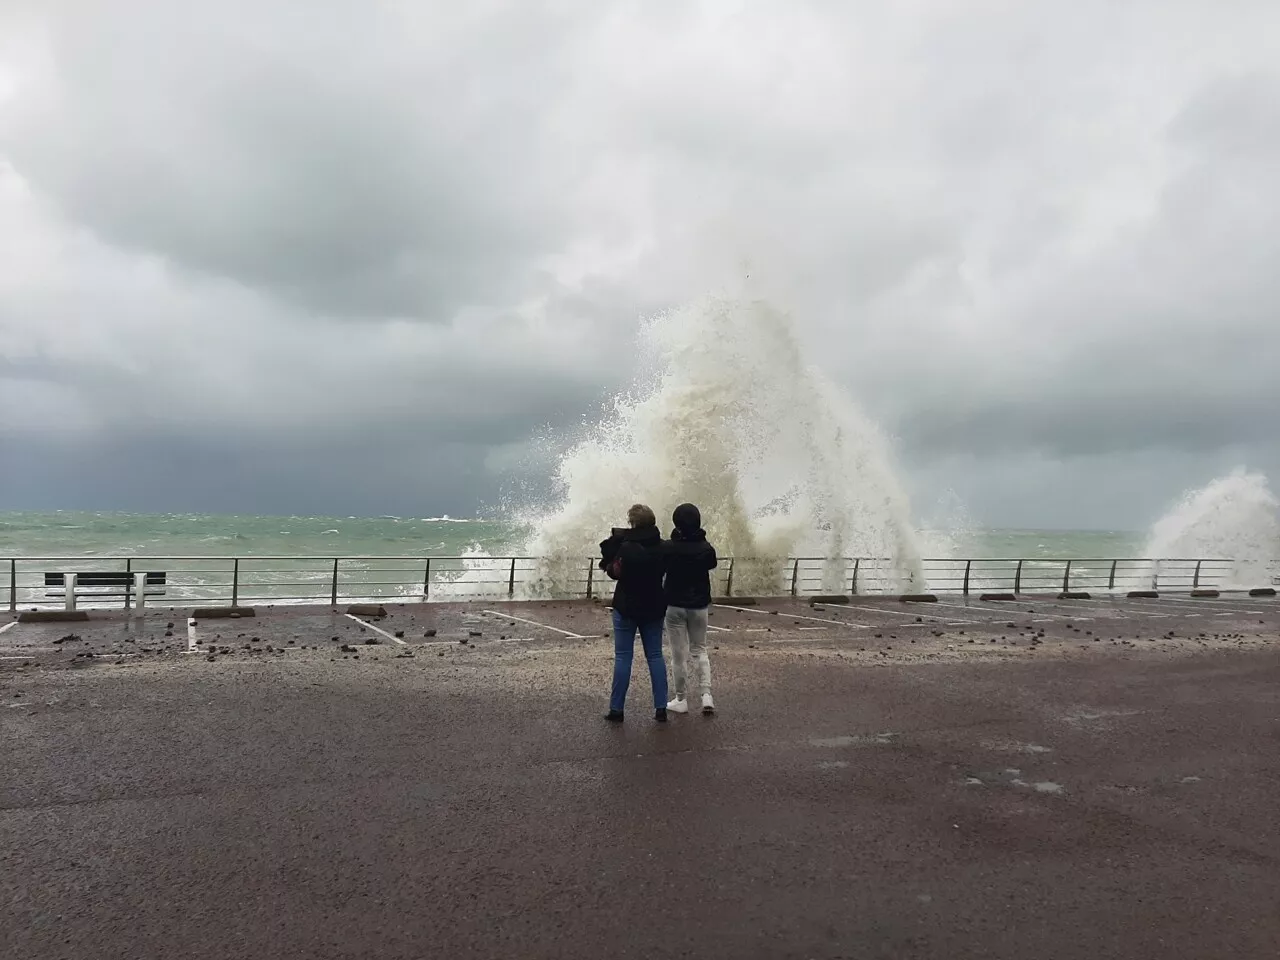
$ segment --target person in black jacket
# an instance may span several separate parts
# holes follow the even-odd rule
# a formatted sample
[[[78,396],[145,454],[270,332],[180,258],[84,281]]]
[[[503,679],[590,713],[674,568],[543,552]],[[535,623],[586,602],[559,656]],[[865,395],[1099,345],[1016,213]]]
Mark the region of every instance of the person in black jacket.
[[[633,661],[635,634],[639,631],[650,675],[655,706],[655,719],[664,723],[667,718],[667,673],[662,651],[663,620],[666,608],[663,590],[663,577],[665,561],[664,547],[653,510],[638,503],[628,511],[629,528],[614,528],[611,536],[600,544],[601,552],[600,568],[617,581],[612,606],[615,647],[615,660],[608,720],[619,723],[623,720]]]
[[[670,540],[666,544],[666,568],[664,589],[667,606],[665,624],[671,647],[675,698],[666,705],[671,713],[687,714],[687,664],[691,660],[696,667],[704,714],[712,714],[715,708],[711,692],[711,674],[706,642],[711,594],[710,571],[718,565],[716,550],[707,540],[698,508],[686,502],[676,508],[673,514],[674,527]]]

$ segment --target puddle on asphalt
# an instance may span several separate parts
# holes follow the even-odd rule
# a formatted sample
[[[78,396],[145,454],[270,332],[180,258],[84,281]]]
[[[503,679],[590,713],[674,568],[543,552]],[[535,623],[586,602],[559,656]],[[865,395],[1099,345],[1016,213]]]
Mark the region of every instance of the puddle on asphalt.
[[[1017,768],[1006,768],[999,771],[981,771],[967,775],[962,784],[968,786],[1006,786],[1018,788],[1028,788],[1039,793],[1054,795],[1063,793],[1064,789],[1062,785],[1051,781],[1031,781],[1024,778],[1023,771]]]
[[[822,748],[840,748],[873,745],[887,745],[892,743],[896,733],[881,733],[870,735],[851,735],[826,738],[811,738],[809,742],[811,746]]]
[[[1139,715],[1142,711],[1133,709],[1113,708],[1093,708],[1083,707],[1064,714],[1063,719],[1070,723],[1092,723],[1135,716]]]
[[[985,749],[999,752],[1014,753],[1022,753],[1036,755],[1045,754],[1053,752],[1053,748],[1033,743],[1026,743],[1013,740],[982,740],[979,745]]]

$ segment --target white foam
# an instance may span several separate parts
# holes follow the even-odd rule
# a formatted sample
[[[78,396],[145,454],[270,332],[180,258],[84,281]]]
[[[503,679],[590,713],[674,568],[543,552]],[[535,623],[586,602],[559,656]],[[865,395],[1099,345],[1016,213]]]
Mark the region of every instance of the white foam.
[[[1172,559],[1217,559],[1234,561],[1220,585],[1228,587],[1253,587],[1270,583],[1270,564],[1280,553],[1280,521],[1277,517],[1278,503],[1263,474],[1238,467],[1230,473],[1187,495],[1153,526],[1144,555],[1156,561]]]
[[[535,531],[524,552],[544,558],[530,595],[575,593],[586,574],[585,564],[611,527],[624,525],[627,508],[636,501],[651,505],[665,528],[673,507],[687,500],[700,506],[709,537],[722,555],[735,557],[734,590],[741,593],[776,591],[784,575],[780,562],[790,555],[819,559],[823,589],[834,592],[848,586],[847,557],[884,558],[879,573],[887,590],[923,586],[922,566],[906,498],[894,474],[885,440],[858,408],[802,356],[789,318],[764,303],[712,299],[654,318],[645,327],[645,345],[652,353],[657,373],[647,391],[616,396],[608,413],[560,459],[556,476],[563,497],[557,507],[528,518]]]

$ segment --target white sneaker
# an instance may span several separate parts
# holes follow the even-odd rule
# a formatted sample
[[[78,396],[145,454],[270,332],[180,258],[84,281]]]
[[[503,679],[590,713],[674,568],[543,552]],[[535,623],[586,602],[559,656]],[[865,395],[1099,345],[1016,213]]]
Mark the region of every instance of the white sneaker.
[[[678,698],[668,702],[667,709],[669,713],[684,714],[688,714],[688,705],[686,699]]]
[[[702,696],[702,712],[705,714],[711,714],[715,712],[714,702],[711,694],[707,693]]]

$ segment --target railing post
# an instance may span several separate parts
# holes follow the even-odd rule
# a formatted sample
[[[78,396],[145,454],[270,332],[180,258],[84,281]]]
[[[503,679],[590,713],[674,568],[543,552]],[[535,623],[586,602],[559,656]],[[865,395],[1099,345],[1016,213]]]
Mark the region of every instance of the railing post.
[[[798,582],[798,568],[799,558],[795,558],[793,562],[793,567],[790,592],[792,597],[797,596]]]
[[[1013,591],[1015,595],[1020,593],[1021,589],[1021,581],[1023,565],[1024,561],[1020,558],[1017,563],[1015,574],[1014,587]]]
[[[726,598],[731,598],[733,594],[732,593],[733,579],[735,560],[734,558],[730,558],[726,586]]]
[[[140,616],[144,614],[146,601],[145,598],[146,582],[147,576],[145,571],[134,574],[132,579],[135,593],[135,611]]]
[[[339,563],[339,558],[334,558],[332,570],[331,589],[331,607],[336,607],[338,604],[338,585]]]
[[[133,589],[133,582],[134,578],[130,575],[132,571],[132,558],[126,559],[126,579],[124,593],[124,608],[127,612],[130,608],[131,592]]]
[[[516,570],[516,564],[517,558],[513,557],[512,556],[511,561],[508,588],[508,595],[509,599],[514,597]]]
[[[593,578],[595,566],[594,560],[589,559],[588,574],[586,585],[586,599],[589,600],[593,599]]]
[[[1202,560],[1197,560],[1193,580],[1193,590],[1199,587]]]
[[[1062,591],[1067,593],[1070,589],[1070,574],[1072,562],[1071,560],[1067,560],[1064,574]]]
[[[78,575],[73,573],[64,573],[65,599],[65,609],[68,611],[76,611],[76,590]]]
[[[1115,587],[1116,573],[1117,569],[1118,559],[1113,559],[1111,564],[1109,576],[1108,589],[1110,591],[1114,591]]]
[[[1158,582],[1160,562],[1158,559],[1152,561],[1152,590],[1158,590]]]
[[[860,558],[854,558],[854,566],[851,584],[851,596],[856,596],[858,592],[858,581],[860,562]]]
[[[234,608],[238,606],[238,592],[239,558],[233,559],[233,576],[231,606]]]
[[[970,559],[966,561],[963,585],[963,594],[968,597],[970,590],[970,576],[972,560]]]
[[[424,580],[424,592],[423,590],[424,601],[429,598],[429,588],[431,577],[431,559],[427,558],[425,563]]]
[[[10,565],[9,588],[10,589],[9,608],[9,613],[15,613],[17,604],[16,599],[16,559],[10,559]]]

